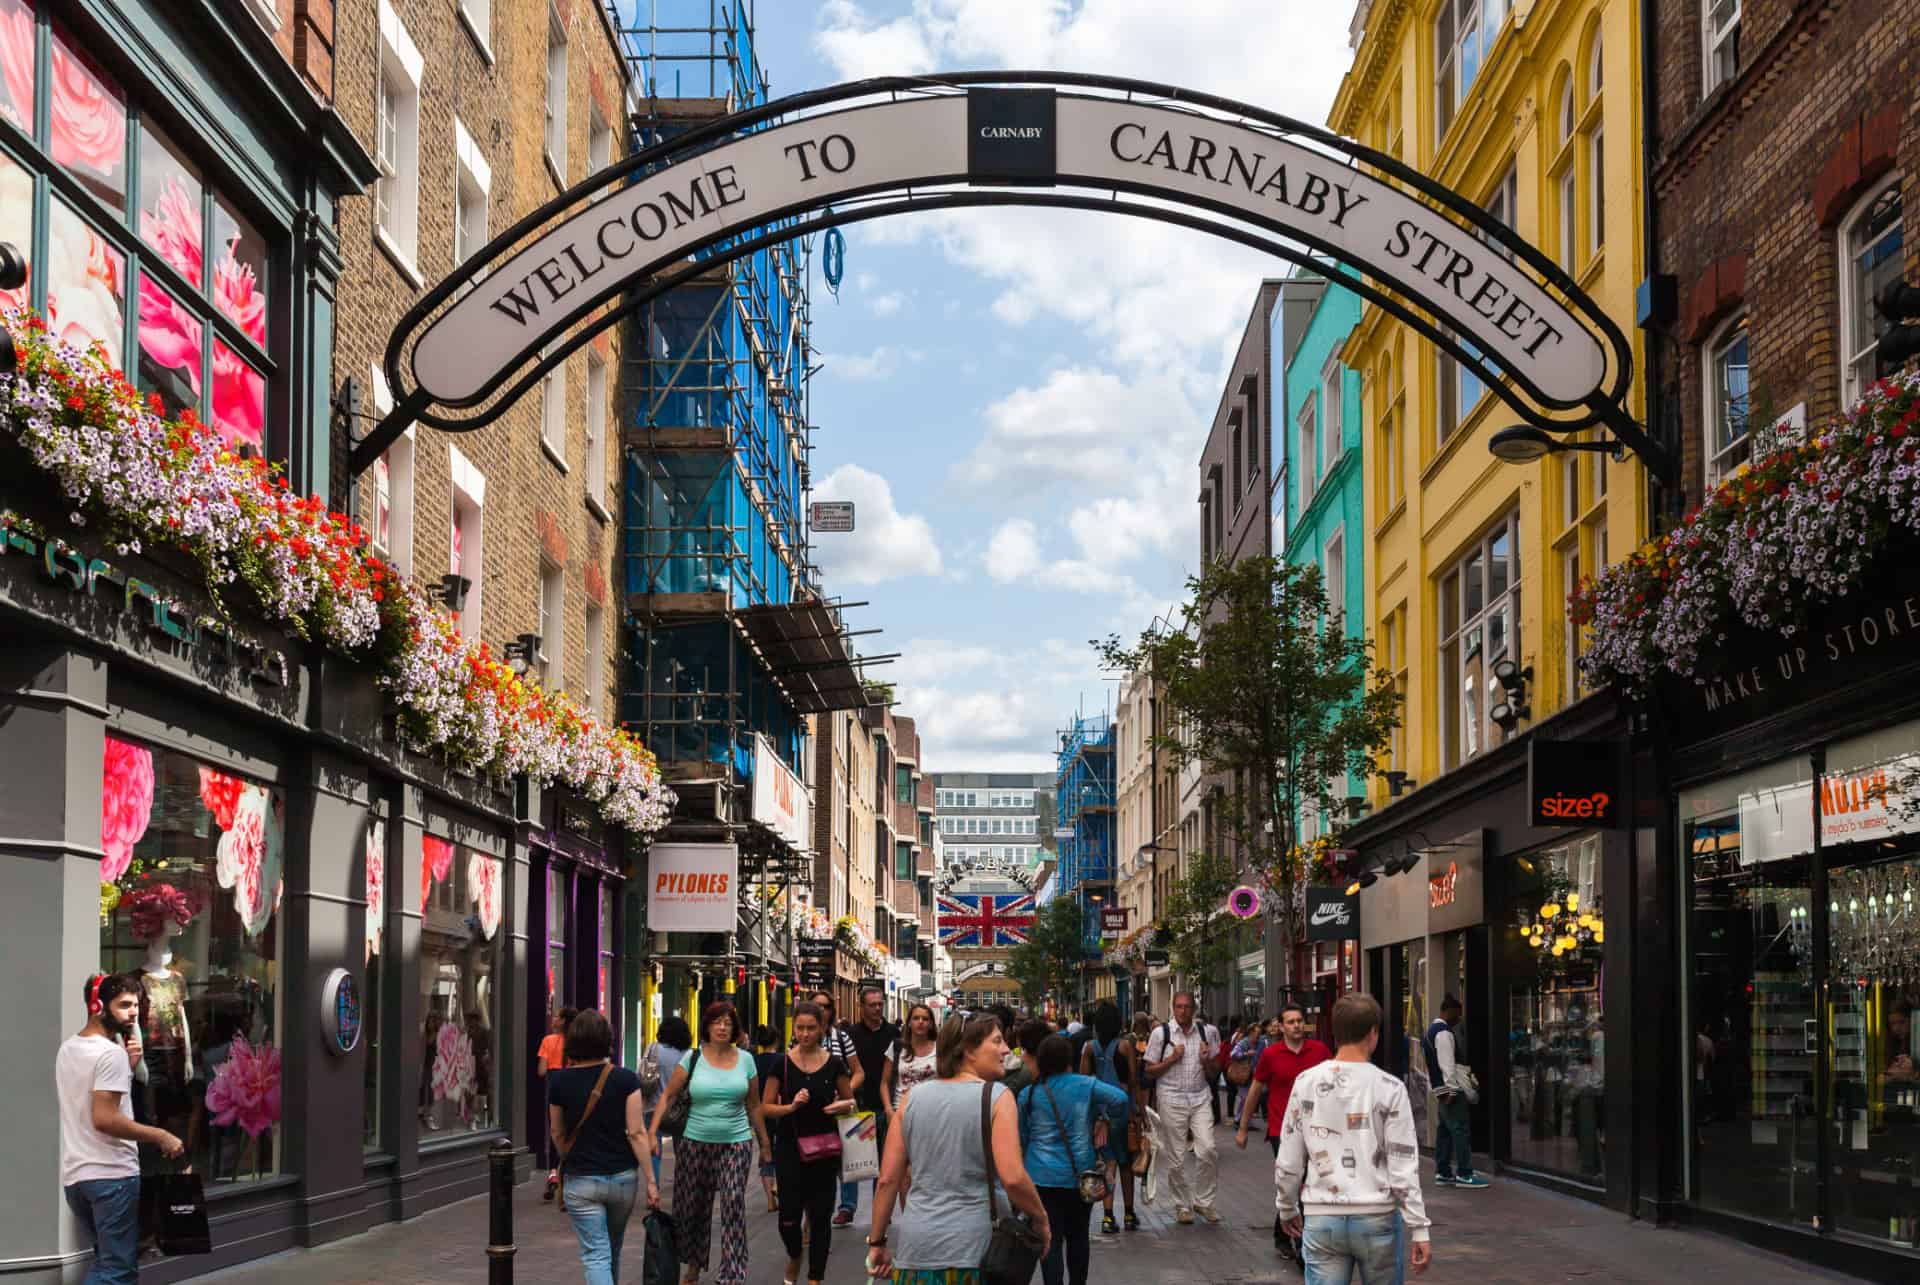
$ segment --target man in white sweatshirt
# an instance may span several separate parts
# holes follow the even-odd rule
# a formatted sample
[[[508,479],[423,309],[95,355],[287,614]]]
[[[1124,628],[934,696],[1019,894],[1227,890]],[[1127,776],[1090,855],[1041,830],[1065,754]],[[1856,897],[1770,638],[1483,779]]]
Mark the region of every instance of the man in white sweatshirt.
[[[1339,1050],[1333,1059],[1309,1069],[1296,1079],[1283,1124],[1276,1164],[1276,1210],[1289,1234],[1300,1237],[1307,1285],[1346,1284],[1357,1264],[1362,1285],[1400,1285],[1404,1280],[1403,1243],[1411,1239],[1410,1260],[1415,1273],[1423,1272],[1431,1261],[1430,1228],[1420,1185],[1419,1152],[1409,1098],[1403,1083],[1370,1063],[1381,1029],[1381,1009],[1371,996],[1355,993],[1339,998],[1332,1012],[1332,1033]]]

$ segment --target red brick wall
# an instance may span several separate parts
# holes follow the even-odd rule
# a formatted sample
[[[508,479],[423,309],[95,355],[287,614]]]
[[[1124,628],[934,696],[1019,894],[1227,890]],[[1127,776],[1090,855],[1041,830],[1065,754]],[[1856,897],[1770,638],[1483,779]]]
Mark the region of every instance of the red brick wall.
[[[1920,166],[1919,0],[1895,0],[1879,5],[1749,0],[1743,15],[1740,74],[1709,96],[1703,94],[1699,0],[1658,0],[1655,183],[1658,270],[1677,279],[1679,314],[1660,341],[1661,385],[1677,414],[1688,495],[1698,499],[1704,473],[1702,345],[1717,324],[1744,306],[1749,322],[1753,413],[1761,423],[1804,401],[1810,424],[1840,408],[1839,221],[1875,180],[1894,169],[1911,176]],[[1905,239],[1910,275],[1920,251],[1911,235]]]

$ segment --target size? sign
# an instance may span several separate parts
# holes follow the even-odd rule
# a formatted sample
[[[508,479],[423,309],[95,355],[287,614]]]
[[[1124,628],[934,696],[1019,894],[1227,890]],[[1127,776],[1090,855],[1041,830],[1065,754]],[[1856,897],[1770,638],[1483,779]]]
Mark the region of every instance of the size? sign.
[[[1626,791],[1626,747],[1618,741],[1601,740],[1533,741],[1529,745],[1528,783],[1531,824],[1552,827],[1575,826],[1609,828],[1624,826],[1627,822],[1623,802]]]
[[[855,507],[853,501],[819,501],[811,504],[809,510],[809,528],[814,532],[849,533],[855,531]]]

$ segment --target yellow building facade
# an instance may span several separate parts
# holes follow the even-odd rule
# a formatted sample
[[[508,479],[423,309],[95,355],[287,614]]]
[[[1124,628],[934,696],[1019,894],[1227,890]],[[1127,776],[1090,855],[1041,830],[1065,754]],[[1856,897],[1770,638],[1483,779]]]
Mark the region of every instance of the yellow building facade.
[[[1362,375],[1366,498],[1366,625],[1380,663],[1393,671],[1404,695],[1403,725],[1383,766],[1426,784],[1502,742],[1509,733],[1489,716],[1502,691],[1492,667],[1504,658],[1532,668],[1529,727],[1583,695],[1573,663],[1580,640],[1567,619],[1566,596],[1582,574],[1636,547],[1647,531],[1647,485],[1641,464],[1596,453],[1563,453],[1520,465],[1499,462],[1487,450],[1490,435],[1520,421],[1504,401],[1422,336],[1376,307],[1368,307],[1343,348],[1342,361]],[[1486,208],[1557,262],[1620,326],[1634,346],[1635,374],[1627,409],[1644,423],[1641,336],[1633,324],[1635,289],[1644,272],[1638,5],[1625,0],[1501,4],[1500,0],[1372,0],[1355,15],[1356,53],[1329,117],[1329,127],[1385,152]],[[1376,777],[1373,802],[1385,803],[1388,785]]]

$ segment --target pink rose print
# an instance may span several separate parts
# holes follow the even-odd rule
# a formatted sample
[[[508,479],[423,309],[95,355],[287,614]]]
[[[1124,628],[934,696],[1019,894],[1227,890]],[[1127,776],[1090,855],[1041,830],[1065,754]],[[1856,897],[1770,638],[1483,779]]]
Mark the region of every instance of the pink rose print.
[[[124,162],[126,131],[126,110],[117,92],[95,73],[62,39],[55,39],[51,63],[51,151],[56,162],[69,168],[87,170],[103,178],[111,178]]]
[[[257,1137],[279,1122],[281,1114],[281,1066],[278,1048],[268,1043],[255,1047],[243,1036],[236,1036],[229,1047],[229,1055],[216,1072],[206,1094],[206,1106],[209,1116],[216,1124],[239,1127],[251,1137]]]
[[[0,95],[0,113],[23,130],[31,129],[34,95],[35,22],[32,9],[18,0],[0,0]]]
[[[198,193],[189,189],[179,174],[171,174],[167,179],[153,209],[145,212],[142,219],[143,234],[146,240],[159,251],[163,258],[197,286],[201,278],[203,232]]]
[[[201,765],[198,769],[200,799],[212,815],[214,821],[223,831],[232,827],[236,808],[245,785],[242,780]]]
[[[150,277],[143,275],[140,282],[139,343],[144,355],[160,368],[181,371],[197,398],[201,388],[200,365],[203,326],[193,315],[180,305]]]
[[[431,1081],[432,1101],[451,1100],[462,1105],[462,1114],[466,1113],[466,1101],[471,1095],[475,1077],[475,1067],[471,1042],[457,1023],[450,1021],[442,1025],[436,1038],[435,1058]]]
[[[265,379],[225,345],[216,340],[213,351],[212,423],[230,446],[237,447],[244,443],[259,448],[263,439],[265,403]]]
[[[215,870],[219,886],[233,891],[235,909],[248,936],[257,936],[266,927],[276,909],[280,895],[281,837],[278,824],[269,821],[270,802],[266,788],[248,784],[243,787],[231,824],[218,843]]]
[[[264,347],[266,340],[265,295],[258,287],[253,266],[237,261],[231,241],[223,257],[216,262],[214,270],[214,296],[216,305],[252,339]]]
[[[370,825],[366,839],[365,856],[366,870],[365,887],[366,903],[366,944],[365,957],[369,960],[380,952],[384,919],[384,847],[385,837],[384,822],[375,821]]]
[[[468,878],[477,912],[477,917],[485,939],[492,940],[499,926],[501,914],[499,880],[500,864],[495,858],[472,852],[468,864]]]
[[[114,883],[126,873],[131,863],[133,848],[145,834],[150,823],[155,784],[152,754],[148,749],[107,736],[105,741],[102,788],[102,848],[105,855],[101,868],[101,882]]]
[[[433,885],[445,881],[451,872],[453,856],[453,845],[449,841],[430,835],[422,835],[421,900],[423,907],[429,899]]]
[[[133,937],[138,941],[154,941],[188,926],[204,906],[198,894],[165,882],[153,882],[138,888],[126,897],[121,904],[128,908]]]
[[[57,202],[50,213],[47,298],[48,321],[55,336],[84,351],[98,340],[115,363],[119,363],[124,279],[122,256],[66,205]]]

